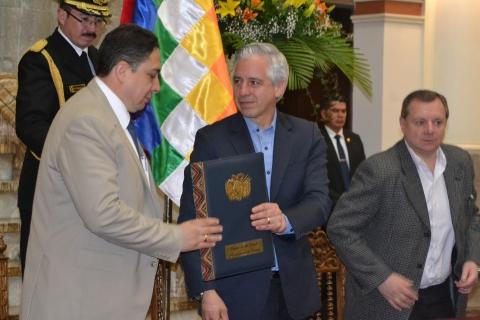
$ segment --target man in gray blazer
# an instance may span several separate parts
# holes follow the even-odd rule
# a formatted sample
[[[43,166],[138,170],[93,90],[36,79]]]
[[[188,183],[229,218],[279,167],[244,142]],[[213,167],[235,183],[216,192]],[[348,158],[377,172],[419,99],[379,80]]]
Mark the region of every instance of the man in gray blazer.
[[[155,185],[142,149],[138,146],[134,131],[130,132],[130,113],[141,111],[159,87],[160,54],[156,37],[150,32],[134,25],[123,25],[109,33],[100,47],[98,76],[61,108],[50,127],[42,154],[33,206],[33,215],[21,303],[21,319],[59,320],[70,319],[115,319],[144,320],[150,303],[155,275],[159,259],[175,262],[180,252],[212,246],[221,238],[221,227],[215,219],[191,220],[178,226],[162,223],[162,211]]]
[[[480,261],[480,217],[475,203],[476,193],[473,182],[474,174],[472,161],[468,153],[458,147],[442,144],[449,114],[447,101],[441,94],[427,90],[418,90],[408,95],[403,102],[400,121],[404,139],[386,151],[373,156],[361,164],[353,178],[350,189],[338,202],[327,227],[328,235],[347,269],[345,319],[360,320],[433,319],[454,317],[457,298],[464,299],[478,281],[477,266]]]

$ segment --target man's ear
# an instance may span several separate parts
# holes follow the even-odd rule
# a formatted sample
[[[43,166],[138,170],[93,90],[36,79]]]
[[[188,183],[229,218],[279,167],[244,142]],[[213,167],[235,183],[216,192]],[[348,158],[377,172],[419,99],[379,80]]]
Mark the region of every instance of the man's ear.
[[[120,61],[114,66],[113,71],[118,81],[123,82],[124,82],[126,78],[131,72],[131,67],[127,62],[122,60],[123,61]]]
[[[407,124],[406,121],[406,119],[402,117],[400,117],[399,120],[401,130],[404,135],[405,131],[405,128]]]
[[[286,90],[287,86],[287,81],[281,80],[283,81],[278,82],[274,87],[275,87],[275,96],[277,99],[277,101],[283,96]]]
[[[59,7],[57,10],[57,19],[60,26],[63,26],[65,23],[66,18],[67,20],[67,13],[64,9]]]
[[[320,113],[321,115],[322,120],[323,118],[324,123],[327,123],[331,121],[331,116],[329,112],[328,108],[324,108],[322,109],[321,109]]]

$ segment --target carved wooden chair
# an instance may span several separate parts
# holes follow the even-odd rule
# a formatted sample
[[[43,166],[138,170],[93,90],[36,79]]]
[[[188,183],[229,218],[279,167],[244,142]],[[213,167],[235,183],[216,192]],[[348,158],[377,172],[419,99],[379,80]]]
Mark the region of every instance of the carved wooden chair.
[[[150,309],[150,314],[151,320],[170,320],[170,301],[169,297],[170,285],[170,264],[164,261],[160,261],[158,267],[155,279],[154,287]]]
[[[5,181],[0,181],[0,193],[16,192],[18,189],[18,184],[20,172],[22,165],[25,147],[16,136],[15,129],[16,95],[18,86],[16,76],[12,74],[0,73],[0,154],[12,155],[12,170],[10,179]],[[4,233],[14,233],[19,232],[19,222],[3,222],[1,226],[0,235],[0,320],[7,319],[18,319],[18,315],[9,315],[8,284],[9,277],[19,277],[21,273],[20,267],[14,265],[9,267],[9,260],[6,254],[6,245],[3,240]]]
[[[312,253],[317,274],[318,285],[321,291],[322,310],[311,317],[312,320],[343,320],[344,296],[345,268],[336,255],[335,250],[329,241],[324,230],[319,228],[310,233],[309,238]]]
[[[4,254],[7,246],[5,244],[3,240],[3,234],[0,233],[0,320],[4,320],[8,319],[9,310],[8,307],[8,258]]]

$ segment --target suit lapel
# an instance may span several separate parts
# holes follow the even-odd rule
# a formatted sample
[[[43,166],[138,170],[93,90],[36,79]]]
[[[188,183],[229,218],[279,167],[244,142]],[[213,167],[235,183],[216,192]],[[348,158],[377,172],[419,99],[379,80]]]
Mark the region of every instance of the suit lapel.
[[[329,154],[328,161],[333,161],[332,165],[338,169],[338,172],[340,169],[340,164],[338,158],[338,156],[335,150],[336,150],[334,146],[330,136],[328,132],[325,128],[326,127],[321,126],[320,129],[321,132],[327,145],[328,145],[327,150]],[[350,158],[350,154],[349,152],[349,156]]]
[[[460,205],[462,201],[461,197],[462,193],[462,182],[463,182],[465,173],[461,167],[456,165],[455,159],[451,157],[447,150],[443,149],[446,157],[447,163],[444,173],[444,178],[447,191],[450,209],[452,221],[452,224],[455,226],[458,219],[461,214],[460,209]]]
[[[343,133],[348,154],[349,162],[350,175],[352,175],[352,171],[353,163],[355,163],[355,159],[353,158],[355,155],[355,153],[353,149],[353,145],[352,143],[353,139],[351,135],[348,131],[344,130]]]
[[[273,162],[271,182],[270,193],[270,200],[275,199],[278,192],[291,156],[293,140],[291,137],[294,132],[294,129],[291,123],[285,115],[277,111],[277,120],[275,132],[274,145]]]
[[[402,181],[405,192],[415,210],[423,224],[427,226],[430,230],[430,225],[427,205],[424,194],[420,179],[415,165],[409,153],[404,141],[398,142],[395,147],[399,156],[403,173],[403,177]]]
[[[120,132],[120,136],[123,145],[127,146],[127,152],[135,164],[136,169],[142,177],[145,185],[151,192],[151,193],[156,192],[155,189],[151,189],[149,182],[146,176],[141,162],[139,157],[130,142],[118,119],[109,103],[107,98],[94,80],[88,84],[88,87],[94,95],[103,101],[103,103],[99,103],[99,108],[103,108],[105,111],[105,116],[108,117],[107,123],[114,123],[117,131]]]
[[[271,183],[270,192],[270,199],[274,199],[277,193],[289,162],[293,141],[291,137],[293,126],[285,115],[277,111],[277,119],[275,132],[274,145],[273,162]],[[237,154],[242,154],[255,152],[255,150],[247,127],[241,114],[237,113],[227,125],[229,129],[230,141]]]
[[[233,116],[228,124],[229,134],[230,141],[236,153],[236,154],[240,154],[251,153],[255,152],[253,144],[249,133],[248,128],[241,114],[239,112]]]
[[[51,52],[52,55],[56,55],[56,61],[61,61],[62,68],[69,69],[72,73],[77,75],[83,79],[84,83],[88,83],[93,77],[89,65],[84,63],[82,59],[78,56],[76,52],[70,44],[64,39],[57,29],[52,35],[51,40],[54,46],[59,48],[58,52]]]
[[[98,62],[98,53],[96,49],[92,46],[88,48],[88,54],[91,61],[93,65],[95,70],[97,70]]]

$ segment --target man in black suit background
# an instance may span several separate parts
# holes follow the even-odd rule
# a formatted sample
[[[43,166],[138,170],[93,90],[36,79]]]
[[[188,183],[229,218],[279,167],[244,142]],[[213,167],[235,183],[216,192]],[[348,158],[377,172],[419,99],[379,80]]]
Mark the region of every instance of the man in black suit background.
[[[49,38],[40,40],[31,47],[22,58],[18,67],[18,90],[16,104],[16,134],[27,147],[20,177],[18,193],[18,204],[21,221],[20,256],[23,270],[25,264],[26,252],[29,233],[33,200],[40,158],[48,130],[57,112],[68,99],[86,85],[95,76],[95,67],[97,60],[97,50],[92,45],[94,41],[103,31],[106,22],[105,18],[110,16],[108,5],[109,0],[60,0],[57,12],[58,26]]]
[[[347,191],[349,186],[350,180],[359,164],[365,159],[365,155],[363,145],[359,135],[349,130],[344,129],[347,115],[347,106],[344,98],[338,95],[331,97],[327,97],[321,101],[321,114],[322,126],[320,126],[320,130],[325,139],[327,146],[327,167],[329,182],[329,192],[335,206],[335,204],[343,192]]]

